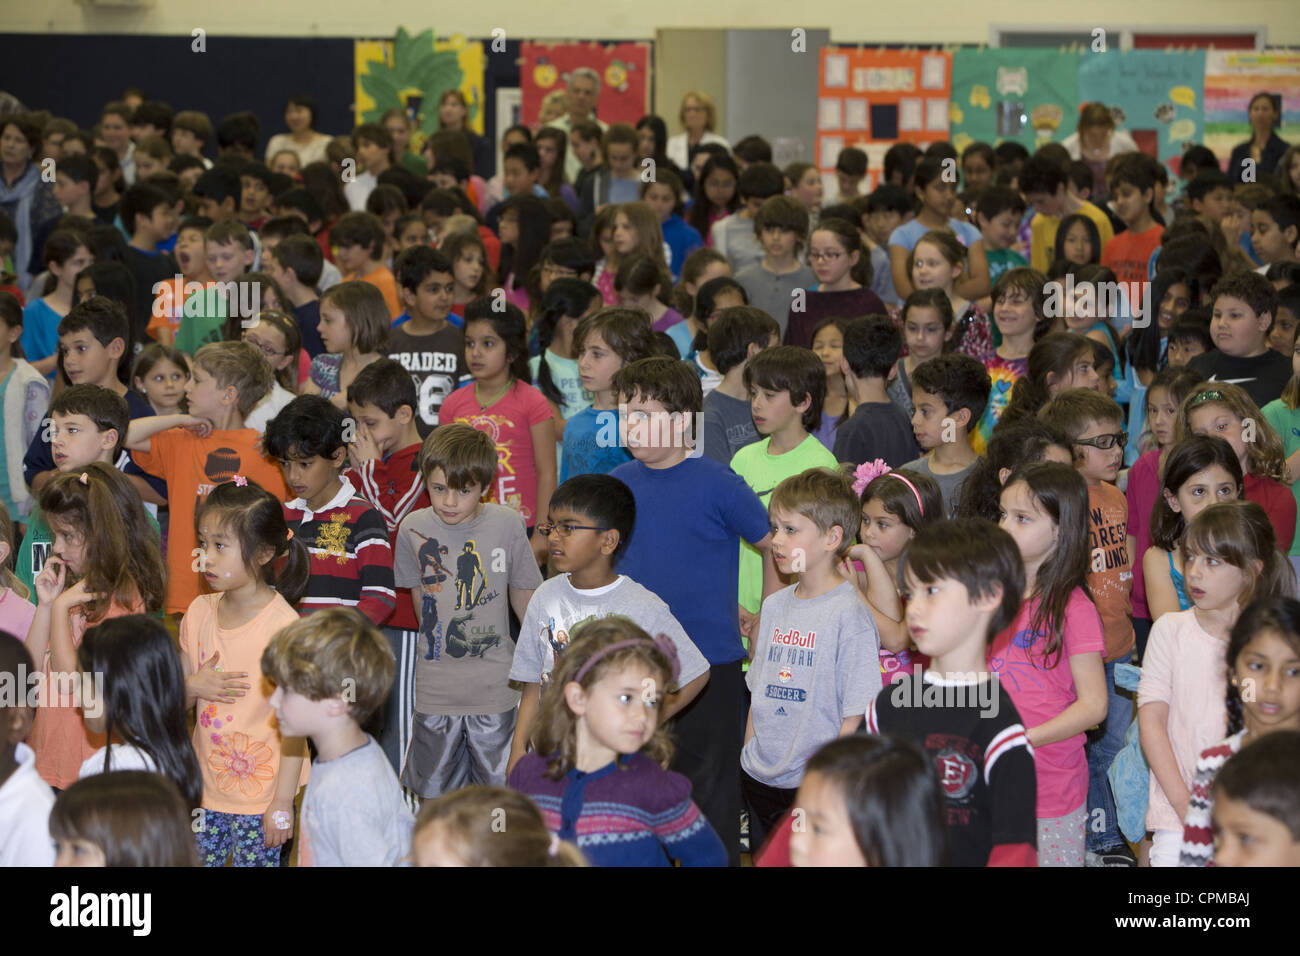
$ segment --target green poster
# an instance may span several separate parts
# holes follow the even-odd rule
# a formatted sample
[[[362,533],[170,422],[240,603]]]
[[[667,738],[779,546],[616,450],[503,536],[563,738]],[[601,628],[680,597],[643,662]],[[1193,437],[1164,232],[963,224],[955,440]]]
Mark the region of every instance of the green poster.
[[[1077,86],[1079,54],[1062,52],[1058,49],[990,49],[959,49],[953,54],[950,118],[950,141],[960,151],[972,142],[981,141],[994,145],[1009,140],[1019,142],[1032,152],[1047,141],[1059,141],[1074,132],[1078,101]]]

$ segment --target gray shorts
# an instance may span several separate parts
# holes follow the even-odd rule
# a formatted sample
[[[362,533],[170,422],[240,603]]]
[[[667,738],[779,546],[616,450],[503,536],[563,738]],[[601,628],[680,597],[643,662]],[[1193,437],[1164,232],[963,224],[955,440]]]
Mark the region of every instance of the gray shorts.
[[[470,785],[506,786],[506,771],[518,710],[512,709],[501,714],[483,715],[426,715],[415,712],[413,733],[402,772],[402,783],[423,798],[430,799]]]

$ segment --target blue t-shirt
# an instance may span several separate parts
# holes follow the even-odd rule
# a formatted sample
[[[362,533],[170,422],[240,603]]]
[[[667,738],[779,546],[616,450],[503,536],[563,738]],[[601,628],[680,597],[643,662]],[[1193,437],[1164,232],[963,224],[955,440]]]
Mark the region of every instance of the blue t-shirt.
[[[37,298],[23,308],[23,329],[20,340],[26,360],[33,363],[56,354],[58,345],[57,328],[62,318],[42,299]],[[46,378],[53,379],[52,371]]]
[[[698,231],[684,221],[681,216],[673,214],[661,226],[663,238],[671,250],[671,256],[669,264],[673,280],[678,282],[684,261],[691,252],[704,244]]]
[[[684,320],[668,328],[666,333],[678,348],[680,356],[683,360],[690,358],[694,351],[693,346],[694,337],[690,330],[688,321]]]
[[[932,229],[915,219],[896,228],[889,237],[889,246],[901,246],[911,251],[919,239]],[[977,241],[981,240],[982,236],[978,229],[969,223],[951,217],[949,225],[963,245],[968,247]]]
[[[636,460],[616,468],[611,475],[627,484],[636,498],[637,518],[627,549],[617,569],[661,597],[712,667],[746,657],[740,637],[736,596],[739,571],[740,538],[755,544],[769,534],[769,516],[755,492],[728,467],[708,457],[697,457],[665,469],[653,469]]]
[[[464,321],[463,317],[453,312],[449,312],[446,318],[447,322],[454,327],[463,329],[464,325]],[[391,323],[390,329],[396,328],[402,325],[410,319],[409,312],[404,312]]]
[[[589,406],[565,421],[560,478],[561,483],[571,477],[584,474],[609,474],[615,468],[632,460],[630,453],[619,444],[618,410],[599,411]]]

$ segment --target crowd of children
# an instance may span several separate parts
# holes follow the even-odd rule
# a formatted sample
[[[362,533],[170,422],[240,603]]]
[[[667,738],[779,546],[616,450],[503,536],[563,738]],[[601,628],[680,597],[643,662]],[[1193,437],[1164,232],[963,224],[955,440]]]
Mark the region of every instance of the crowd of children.
[[[777,169],[764,139],[668,141],[663,121],[510,128],[494,179],[453,95],[438,106],[444,126],[416,151],[400,111],[334,139],[315,132],[315,102],[295,96],[261,163],[257,121],[113,101],[87,134],[42,113],[0,116],[2,136],[53,162],[58,207],[6,266],[0,424],[0,680],[34,692],[0,700],[0,865],[489,865],[640,866],[811,865],[1109,866],[1300,865],[1300,342],[1300,160],[1238,186],[1200,146],[1186,153],[1177,197],[1156,160],[1131,151],[1094,170],[1058,147],[894,145],[875,191],[860,196],[867,155],[843,149],[831,198],[808,163]],[[15,228],[0,212],[0,248],[13,252]],[[691,92],[693,122],[713,106]]]

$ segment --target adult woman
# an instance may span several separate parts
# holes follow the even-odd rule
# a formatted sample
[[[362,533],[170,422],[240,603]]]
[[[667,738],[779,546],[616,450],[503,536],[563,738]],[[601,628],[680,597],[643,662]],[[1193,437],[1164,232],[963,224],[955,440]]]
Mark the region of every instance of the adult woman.
[[[36,239],[46,231],[44,227],[62,214],[62,208],[54,195],[52,184],[43,182],[39,166],[32,159],[43,143],[41,128],[29,114],[10,114],[0,120],[0,211],[6,213],[15,226],[17,237],[13,258],[19,286],[27,296],[33,273],[41,271],[43,264],[40,260],[42,250],[36,247]]]
[[[1257,182],[1260,174],[1270,174],[1274,172],[1289,144],[1277,135],[1274,128],[1280,118],[1271,93],[1259,92],[1249,102],[1248,115],[1253,134],[1250,139],[1234,147],[1227,171],[1229,176],[1240,182]],[[1253,160],[1253,172],[1248,180],[1246,174],[1248,168],[1247,159]]]
[[[702,91],[690,91],[683,96],[679,118],[686,132],[671,137],[668,141],[666,150],[668,158],[683,170],[689,169],[692,157],[699,146],[710,143],[717,143],[730,151],[730,145],[726,139],[712,131],[716,120],[716,109],[710,97]]]
[[[1075,133],[1065,139],[1062,144],[1069,153],[1071,159],[1085,161],[1092,169],[1093,179],[1092,202],[1105,195],[1107,191],[1104,174],[1107,163],[1114,156],[1138,150],[1137,144],[1126,130],[1117,130],[1111,110],[1103,102],[1085,103],[1080,111]]]
[[[317,104],[313,97],[303,94],[290,96],[285,107],[285,122],[290,132],[273,135],[267,145],[266,158],[268,163],[277,152],[288,150],[297,154],[301,167],[326,159],[326,150],[332,138],[316,131],[317,115]]]
[[[490,141],[469,128],[467,121],[469,113],[468,103],[462,91],[458,89],[448,89],[441,95],[438,106],[439,130],[462,132],[470,143],[472,153],[474,173],[486,180],[494,175],[494,152]]]

